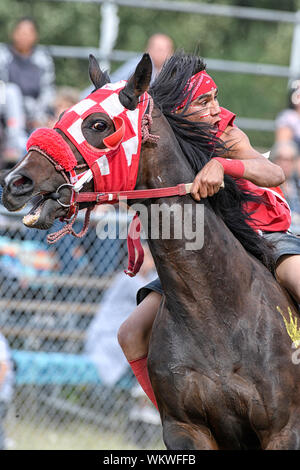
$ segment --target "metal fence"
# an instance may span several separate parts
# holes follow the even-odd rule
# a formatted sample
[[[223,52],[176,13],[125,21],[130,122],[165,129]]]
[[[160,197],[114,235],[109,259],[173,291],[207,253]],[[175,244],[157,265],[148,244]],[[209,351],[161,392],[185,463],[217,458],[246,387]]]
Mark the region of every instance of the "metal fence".
[[[287,65],[257,63],[227,60],[222,57],[218,59],[206,57],[204,58],[209,70],[260,76],[266,76],[286,78],[288,83],[300,76],[300,57],[299,53],[300,37],[300,10],[295,12],[248,7],[206,3],[197,1],[185,2],[170,0],[145,0],[141,2],[137,0],[39,0],[47,2],[74,2],[98,4],[101,11],[101,21],[99,25],[99,48],[92,47],[57,45],[46,45],[53,57],[62,58],[72,58],[87,59],[91,53],[99,60],[103,69],[110,69],[111,62],[123,62],[137,56],[142,51],[131,51],[114,49],[119,30],[119,23],[118,8],[126,7],[166,11],[200,15],[231,17],[253,21],[273,22],[290,24],[293,28],[290,57]],[[240,117],[238,121],[238,126],[246,130],[254,130],[258,132],[274,132],[275,126],[274,120]]]
[[[54,245],[47,245],[45,232],[27,229],[21,222],[22,215],[10,215],[0,204],[0,330],[9,342],[15,370],[14,393],[5,422],[6,447],[12,449],[163,449],[159,415],[140,389],[127,363],[121,376],[112,384],[106,383],[105,374],[101,376],[97,363],[87,354],[85,346],[87,331],[90,331],[93,319],[99,318],[101,327],[101,309],[104,294],[127,264],[127,249],[126,240],[110,239],[98,239],[96,229],[99,218],[94,218],[87,236],[80,240],[67,236]],[[115,321],[113,328],[106,332],[117,345],[117,326]],[[118,223],[127,224],[127,219],[118,219]]]
[[[300,35],[300,10],[296,12],[249,7],[207,3],[196,1],[187,1],[183,2],[171,0],[145,0],[141,2],[137,0],[41,0],[48,2],[76,2],[100,4],[102,20],[100,24],[99,43],[99,48],[60,46],[48,46],[53,57],[87,58],[89,53],[93,53],[100,61],[103,67],[109,69],[110,62],[117,61],[125,61],[136,55],[137,52],[118,50],[113,48],[117,37],[119,25],[118,8],[126,7],[175,12],[199,15],[231,17],[253,21],[284,23],[292,25],[293,29],[289,65],[285,66],[275,64],[251,63],[227,60],[223,58],[215,59],[204,57],[209,70],[261,76],[286,77],[290,82],[299,77],[300,69],[300,57],[299,53]],[[262,119],[241,117],[238,122],[240,127],[247,130],[254,130],[260,132],[273,132],[275,128],[274,121]]]

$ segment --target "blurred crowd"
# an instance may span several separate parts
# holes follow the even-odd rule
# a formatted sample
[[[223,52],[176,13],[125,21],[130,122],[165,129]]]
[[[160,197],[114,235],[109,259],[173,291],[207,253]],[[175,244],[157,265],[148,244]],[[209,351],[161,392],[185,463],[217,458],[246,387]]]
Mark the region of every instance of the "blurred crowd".
[[[24,17],[17,21],[11,33],[10,42],[0,45],[0,169],[7,169],[15,165],[26,152],[26,144],[28,137],[32,131],[39,127],[52,127],[63,111],[73,105],[92,91],[92,87],[82,90],[67,86],[61,87],[56,87],[54,62],[47,49],[39,44],[39,30],[35,20],[29,17]],[[152,80],[159,73],[164,61],[174,52],[173,40],[164,34],[157,33],[150,37],[144,49],[151,55],[153,63],[153,73]],[[136,66],[140,59],[139,54],[124,64],[111,75],[112,82],[128,78],[134,71]]]
[[[9,43],[0,46],[0,80],[6,85],[1,87],[0,113],[1,119],[1,167],[9,167],[13,165],[23,156],[28,136],[35,128],[45,125],[48,118],[49,109],[53,106],[55,95],[55,75],[54,62],[46,50],[38,44],[38,27],[34,20],[26,17],[19,20],[12,31]]]
[[[283,192],[289,204],[292,214],[292,220],[291,231],[300,235],[300,81],[296,80],[291,83],[288,95],[288,101],[287,108],[280,112],[275,121],[275,133],[274,144],[271,153],[271,159],[283,169],[286,179],[282,186]]]

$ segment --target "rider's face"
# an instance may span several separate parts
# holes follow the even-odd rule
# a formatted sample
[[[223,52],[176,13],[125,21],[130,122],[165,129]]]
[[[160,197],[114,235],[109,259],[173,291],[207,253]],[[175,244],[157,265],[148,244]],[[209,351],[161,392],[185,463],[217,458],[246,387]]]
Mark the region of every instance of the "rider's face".
[[[219,113],[220,115],[220,108],[219,103],[217,98],[218,94],[218,89],[213,89],[213,90],[198,97],[193,101],[191,103],[186,113],[191,113],[188,119],[192,121],[199,122],[205,122],[215,127],[220,120]]]

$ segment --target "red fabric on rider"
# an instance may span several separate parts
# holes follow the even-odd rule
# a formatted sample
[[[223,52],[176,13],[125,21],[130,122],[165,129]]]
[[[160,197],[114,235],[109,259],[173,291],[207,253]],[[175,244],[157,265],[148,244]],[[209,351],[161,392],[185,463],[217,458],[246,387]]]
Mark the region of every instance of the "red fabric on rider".
[[[266,188],[260,187],[245,179],[238,180],[238,185],[244,190],[249,191],[263,198],[264,203],[263,204],[255,202],[249,202],[244,205],[244,208],[246,212],[251,214],[249,224],[255,231],[259,230],[269,232],[277,231],[280,232],[285,232],[290,228],[291,222],[291,212],[287,202],[284,197],[283,193],[279,187]]]
[[[156,400],[152,386],[150,380],[147,365],[147,356],[145,356],[145,357],[131,361],[129,361],[130,366],[134,374],[142,388],[155,407],[158,409],[158,408]]]
[[[264,203],[256,202],[249,202],[244,205],[245,212],[252,214],[248,223],[254,230],[269,231],[286,231],[289,229],[291,222],[291,213],[287,202],[284,197],[283,193],[279,187],[269,188],[260,187],[249,181],[243,178],[239,177],[238,184],[243,190],[249,191],[261,197],[262,197]],[[229,126],[235,127],[234,122],[236,115],[230,111],[224,108],[220,108],[221,110],[219,116],[221,119],[218,124],[218,131],[216,135],[219,138]],[[222,158],[218,159],[222,164],[227,160]]]
[[[234,123],[235,117],[236,119],[236,114],[233,113],[225,108],[221,107],[220,108],[219,118],[221,119],[218,123],[218,132],[216,133],[216,137],[220,137],[226,129],[228,126],[237,127]]]

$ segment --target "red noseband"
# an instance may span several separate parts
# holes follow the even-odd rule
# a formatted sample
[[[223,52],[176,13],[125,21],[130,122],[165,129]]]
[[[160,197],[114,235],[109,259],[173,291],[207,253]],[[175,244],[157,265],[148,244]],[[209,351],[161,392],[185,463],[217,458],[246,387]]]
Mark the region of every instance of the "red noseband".
[[[58,132],[52,129],[46,128],[39,128],[32,133],[29,138],[27,142],[27,151],[29,151],[31,147],[37,147],[53,158],[53,160],[65,170],[70,171],[76,167],[77,163],[76,159],[74,155],[69,146]]]

